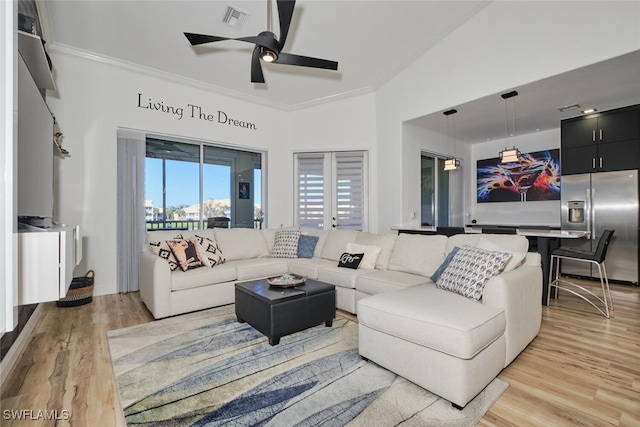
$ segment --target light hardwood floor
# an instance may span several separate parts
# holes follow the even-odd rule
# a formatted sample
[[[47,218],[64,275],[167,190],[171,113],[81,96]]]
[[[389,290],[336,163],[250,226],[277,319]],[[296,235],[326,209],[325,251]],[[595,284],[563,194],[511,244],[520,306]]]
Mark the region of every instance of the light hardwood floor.
[[[515,361],[499,375],[511,385],[480,422],[479,426],[607,426],[640,426],[640,289],[619,285],[612,285],[615,308],[612,317],[607,320],[585,303],[565,293],[549,307],[543,307],[543,322],[540,334]],[[91,304],[73,308],[58,309],[54,303],[47,303],[30,337],[24,353],[2,387],[0,425],[5,426],[72,426],[110,427],[123,425],[122,414],[114,382],[106,336],[107,331],[152,321],[152,317],[140,300],[138,293],[97,296]],[[30,411],[34,418],[42,410],[54,411],[62,419],[68,410],[71,420],[16,421],[6,420],[7,410]]]

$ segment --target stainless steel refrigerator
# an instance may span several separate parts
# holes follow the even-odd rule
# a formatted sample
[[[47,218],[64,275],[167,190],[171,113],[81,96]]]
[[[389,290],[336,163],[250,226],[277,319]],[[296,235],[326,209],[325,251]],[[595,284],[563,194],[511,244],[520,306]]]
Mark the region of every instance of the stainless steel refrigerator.
[[[638,170],[621,171],[561,176],[561,229],[589,231],[591,235],[590,239],[564,239],[561,245],[595,251],[599,239],[604,229],[616,229],[608,249],[605,264],[609,280],[627,282],[638,285],[638,261],[639,209]],[[562,260],[561,273],[589,277],[598,277],[597,269],[584,264]]]

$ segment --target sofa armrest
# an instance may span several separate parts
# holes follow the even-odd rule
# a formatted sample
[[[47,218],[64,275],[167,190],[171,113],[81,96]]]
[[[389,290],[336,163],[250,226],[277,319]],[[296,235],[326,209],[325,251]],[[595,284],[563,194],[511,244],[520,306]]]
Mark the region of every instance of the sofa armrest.
[[[172,289],[172,280],[170,268],[168,263],[156,255],[150,252],[145,251],[140,254],[140,266],[139,275],[140,295],[142,300],[156,319],[166,317],[171,314],[170,303],[170,297]]]
[[[505,313],[506,326],[505,330],[506,346],[506,354],[505,367],[509,365],[518,355],[537,335],[540,329],[542,313],[542,271],[540,265],[532,265],[527,263],[514,270],[496,275],[488,281],[483,292],[482,303],[491,306],[503,309]]]
[[[540,267],[541,265],[541,259],[542,259],[540,254],[536,252],[528,252],[525,257],[523,264],[523,265],[527,265]]]

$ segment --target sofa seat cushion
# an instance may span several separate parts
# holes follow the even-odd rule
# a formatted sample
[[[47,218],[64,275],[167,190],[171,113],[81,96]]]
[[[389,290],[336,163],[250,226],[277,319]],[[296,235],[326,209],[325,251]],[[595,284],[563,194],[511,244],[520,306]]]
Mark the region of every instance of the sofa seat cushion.
[[[226,263],[212,268],[208,267],[202,267],[185,271],[177,270],[171,273],[172,279],[172,291],[176,291],[188,289],[220,283],[235,281],[237,273],[236,268],[232,263]]]
[[[504,334],[506,322],[503,310],[472,301],[462,296],[428,285],[422,285],[398,291],[370,296],[359,301],[357,309],[359,322],[367,327],[434,350],[462,359],[471,359],[494,341]]]
[[[335,264],[330,267],[323,267],[318,270],[318,280],[332,284],[338,287],[353,289],[355,289],[356,280],[358,276],[371,272],[371,270],[355,269],[350,268],[338,267]]]
[[[428,283],[430,279],[424,276],[397,271],[385,270],[374,270],[358,276],[356,280],[356,290],[370,295],[403,289]]]
[[[289,264],[289,273],[318,280],[318,272],[320,268],[327,268],[334,267],[337,263],[334,261],[315,257],[310,259],[300,258],[291,260]]]
[[[259,279],[270,277],[279,276],[288,272],[288,260],[276,258],[255,258],[257,259],[245,260],[239,260],[230,262],[230,264],[235,266],[237,271],[237,281],[243,281]]]

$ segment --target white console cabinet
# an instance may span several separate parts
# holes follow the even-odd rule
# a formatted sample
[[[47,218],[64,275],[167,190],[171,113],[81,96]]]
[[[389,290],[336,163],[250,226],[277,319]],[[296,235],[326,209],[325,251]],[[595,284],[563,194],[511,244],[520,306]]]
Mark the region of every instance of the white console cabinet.
[[[62,226],[44,229],[31,227],[27,230],[20,230],[18,234],[18,295],[19,305],[30,304],[57,300],[66,296],[73,277],[74,267],[81,261],[82,253],[80,227]]]

